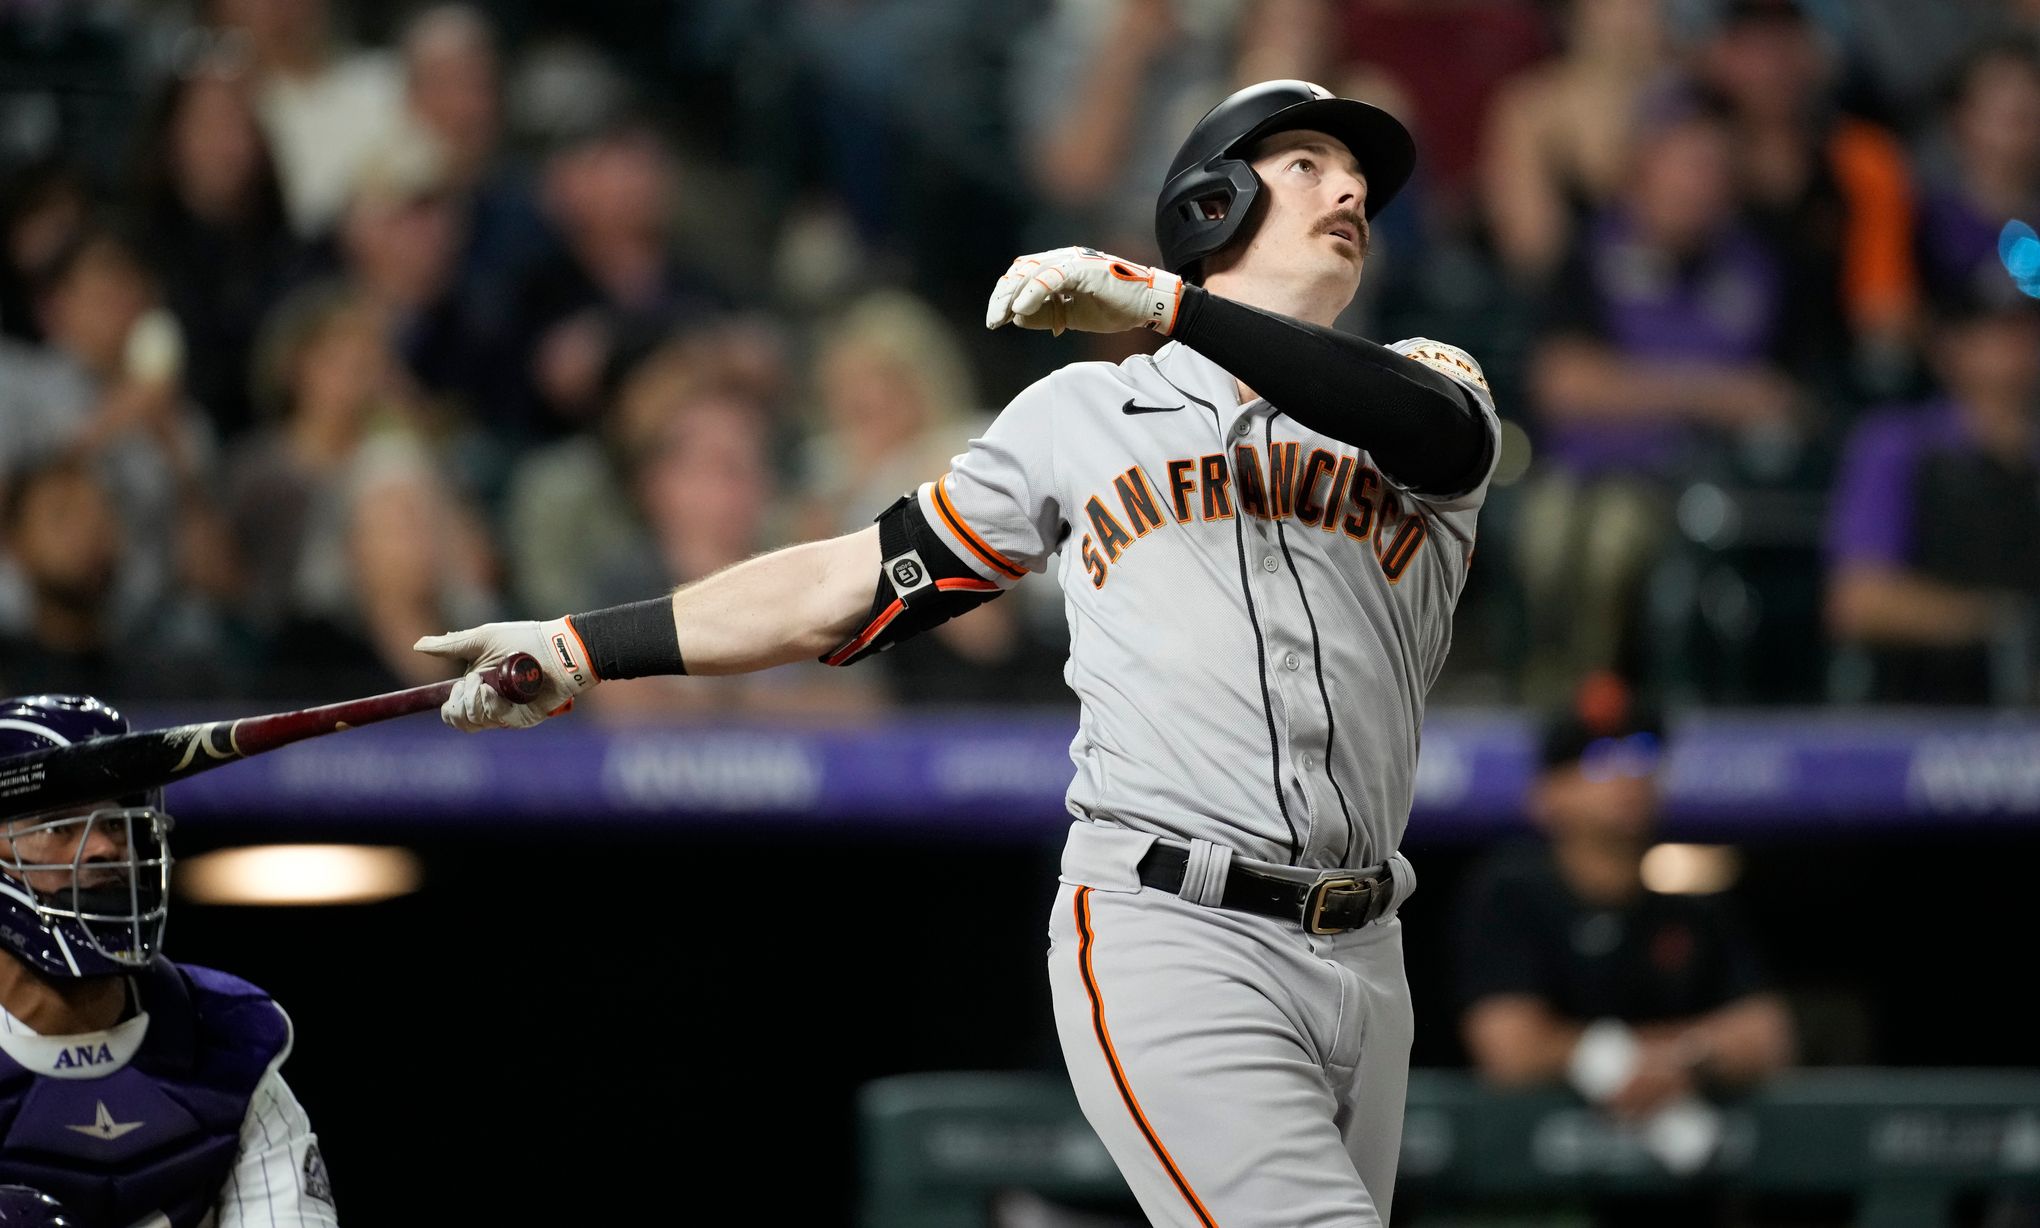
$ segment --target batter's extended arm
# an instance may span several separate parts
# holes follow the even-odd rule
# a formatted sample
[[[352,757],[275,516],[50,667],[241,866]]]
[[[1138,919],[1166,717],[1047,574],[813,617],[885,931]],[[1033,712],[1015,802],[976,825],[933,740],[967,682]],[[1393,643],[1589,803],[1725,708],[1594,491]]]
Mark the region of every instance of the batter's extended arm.
[[[671,598],[681,655],[690,675],[717,675],[744,673],[817,657],[844,641],[870,613],[872,580],[880,563],[878,528],[874,526],[843,537],[791,547],[756,557],[677,590]]]
[[[526,727],[571,708],[574,698],[600,681],[656,673],[714,675],[750,672],[821,655],[842,642],[870,615],[873,579],[880,564],[879,531],[875,526],[843,537],[793,546],[747,560],[675,591],[669,598],[547,621],[491,623],[459,632],[419,639],[416,649],[481,670],[519,651],[538,658],[547,678],[535,700],[516,706],[477,682],[476,672],[461,679],[441,710],[444,721],[460,729]]]

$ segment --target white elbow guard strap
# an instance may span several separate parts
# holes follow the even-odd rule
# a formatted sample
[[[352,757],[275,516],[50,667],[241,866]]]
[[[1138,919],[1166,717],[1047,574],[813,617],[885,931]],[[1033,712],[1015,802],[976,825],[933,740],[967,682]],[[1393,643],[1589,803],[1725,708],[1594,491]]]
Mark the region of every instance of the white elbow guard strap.
[[[850,665],[942,623],[1000,595],[1002,591],[996,583],[981,578],[949,549],[925,518],[916,495],[909,492],[878,515],[882,561],[869,620],[852,638],[819,659],[827,665]]]

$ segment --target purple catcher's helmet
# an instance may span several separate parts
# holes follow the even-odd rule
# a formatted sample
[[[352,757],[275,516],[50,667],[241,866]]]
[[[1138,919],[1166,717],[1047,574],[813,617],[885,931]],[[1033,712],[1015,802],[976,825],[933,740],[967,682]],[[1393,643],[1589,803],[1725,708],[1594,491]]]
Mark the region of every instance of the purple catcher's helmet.
[[[170,856],[166,837],[171,825],[158,790],[0,821],[0,944],[42,973],[64,979],[120,974],[149,964],[160,951],[167,913]],[[42,695],[0,700],[0,759],[129,731],[122,714],[93,697]]]
[[[66,1217],[62,1206],[54,1198],[30,1187],[17,1185],[0,1185],[0,1228],[74,1228],[76,1221]]]

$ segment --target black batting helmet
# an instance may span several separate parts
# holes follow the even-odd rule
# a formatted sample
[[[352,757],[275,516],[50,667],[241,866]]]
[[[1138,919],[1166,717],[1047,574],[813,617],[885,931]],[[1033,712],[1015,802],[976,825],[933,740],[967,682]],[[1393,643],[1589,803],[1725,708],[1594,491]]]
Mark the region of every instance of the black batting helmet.
[[[1300,80],[1275,80],[1247,87],[1222,100],[1199,120],[1178,151],[1157,202],[1156,233],[1165,268],[1195,281],[1202,278],[1196,267],[1202,259],[1231,242],[1243,225],[1262,185],[1246,161],[1253,142],[1270,133],[1308,128],[1336,137],[1352,151],[1368,181],[1365,215],[1372,219],[1405,185],[1415,165],[1415,144],[1407,129],[1391,114],[1367,103],[1336,97],[1323,87]]]

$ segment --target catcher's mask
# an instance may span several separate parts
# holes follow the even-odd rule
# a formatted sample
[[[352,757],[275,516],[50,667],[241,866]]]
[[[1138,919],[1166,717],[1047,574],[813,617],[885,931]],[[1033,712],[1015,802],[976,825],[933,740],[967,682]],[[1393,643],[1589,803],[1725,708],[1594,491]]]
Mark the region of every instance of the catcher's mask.
[[[171,818],[162,810],[160,790],[0,821],[0,943],[39,972],[56,977],[79,978],[125,973],[147,965],[160,951],[167,916]],[[127,722],[117,711],[95,699],[77,696],[36,696],[0,702],[0,758],[126,732]]]

